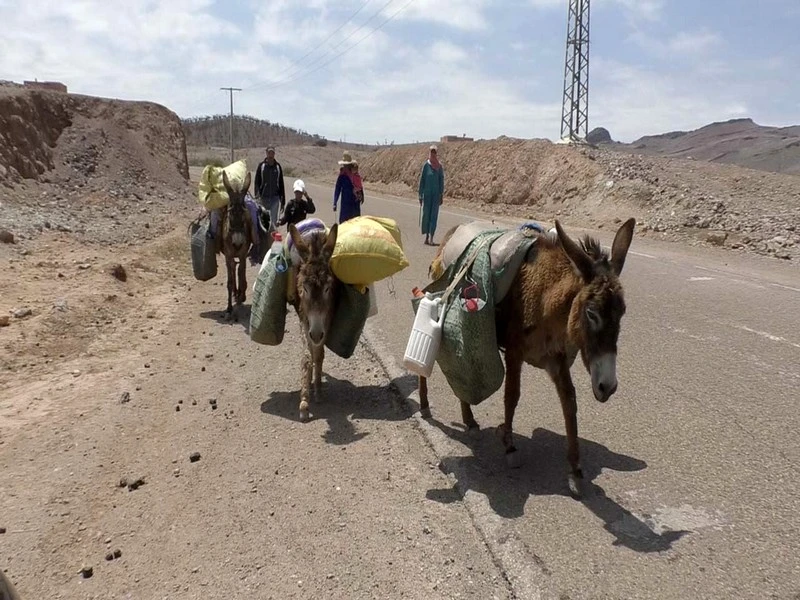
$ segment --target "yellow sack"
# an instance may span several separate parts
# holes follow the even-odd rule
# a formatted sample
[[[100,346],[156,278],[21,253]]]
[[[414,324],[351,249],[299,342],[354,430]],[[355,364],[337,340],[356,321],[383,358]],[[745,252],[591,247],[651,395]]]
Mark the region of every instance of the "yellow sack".
[[[338,226],[337,241],[330,262],[330,267],[335,276],[342,282],[362,287],[391,276],[407,267],[409,263],[402,249],[401,232],[393,219],[368,216],[360,216],[346,221]]]
[[[223,168],[207,164],[201,175],[198,194],[199,202],[208,210],[218,209],[228,205],[229,197],[223,183],[222,174],[224,170],[232,187],[239,190],[243,183],[248,171],[246,160],[242,159]]]

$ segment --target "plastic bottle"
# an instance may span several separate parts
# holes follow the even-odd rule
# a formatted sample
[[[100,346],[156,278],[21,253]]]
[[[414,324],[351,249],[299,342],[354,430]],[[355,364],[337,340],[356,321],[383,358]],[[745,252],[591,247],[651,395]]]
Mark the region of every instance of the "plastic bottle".
[[[267,255],[267,259],[274,254],[278,257],[275,268],[279,272],[284,272],[287,268],[286,262],[282,256],[282,236],[280,232],[276,231],[272,233],[273,240],[274,240]]]
[[[440,345],[442,332],[442,323],[445,311],[440,311],[441,298],[432,298],[428,293],[420,301],[417,312],[404,356],[403,363],[408,370],[424,377],[430,377]]]

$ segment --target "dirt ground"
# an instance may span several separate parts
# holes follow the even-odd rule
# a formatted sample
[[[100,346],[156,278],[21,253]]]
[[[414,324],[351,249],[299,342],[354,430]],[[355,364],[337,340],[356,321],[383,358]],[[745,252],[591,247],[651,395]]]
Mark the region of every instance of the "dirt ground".
[[[421,441],[396,393],[365,344],[349,361],[328,358],[328,394],[338,402],[313,405],[317,418],[303,427],[296,420],[300,353],[295,316],[289,316],[287,342],[274,349],[250,343],[243,328],[247,314],[232,324],[219,321],[225,302],[224,277],[204,285],[192,280],[186,226],[199,213],[178,117],[162,107],[0,87],[0,159],[0,493],[0,564],[26,598],[459,598],[508,598],[510,591],[456,498],[431,501],[418,491],[450,488],[433,452]],[[526,211],[531,219],[565,218],[610,227],[610,209],[628,208],[651,235],[695,235],[705,244],[708,234],[727,233],[723,246],[798,260],[798,179],[715,165],[625,156],[605,151],[546,146],[538,141],[501,140],[473,145],[442,146],[450,201],[496,213]],[[353,155],[362,162],[367,188],[411,196],[424,148],[398,148]],[[336,177],[340,148],[289,147],[277,149],[287,173],[329,183]],[[254,168],[264,149],[242,151]]]
[[[25,598],[378,598],[509,597],[462,508],[428,500],[418,490],[448,487],[434,454],[421,440],[381,371],[365,345],[348,361],[327,357],[327,401],[311,405],[315,418],[310,424],[297,423],[300,345],[297,317],[289,315],[287,340],[275,349],[255,345],[245,335],[246,313],[231,325],[220,319],[225,299],[224,278],[203,285],[190,279],[186,238],[179,232],[160,238],[137,251],[113,256],[128,272],[127,282],[118,281],[107,272],[108,256],[72,255],[68,243],[47,237],[27,246],[30,251],[22,260],[31,281],[17,292],[32,301],[33,314],[3,330],[4,362],[0,385],[0,464],[3,492],[0,496],[0,561]],[[60,255],[58,266],[34,266],[46,247]],[[87,270],[73,265],[73,256],[90,262]],[[79,574],[84,567],[93,568],[90,579]],[[67,273],[62,280],[53,274],[57,268]]]

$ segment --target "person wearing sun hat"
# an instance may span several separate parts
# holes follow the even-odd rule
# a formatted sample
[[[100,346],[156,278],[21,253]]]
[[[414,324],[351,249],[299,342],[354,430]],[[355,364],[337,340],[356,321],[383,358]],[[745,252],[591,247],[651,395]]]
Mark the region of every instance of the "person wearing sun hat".
[[[341,199],[341,209],[339,215],[339,224],[348,220],[361,215],[361,203],[359,202],[355,192],[355,188],[351,174],[354,162],[349,152],[344,152],[342,160],[338,161],[340,169],[336,184],[333,201],[333,209],[335,214],[340,197]]]

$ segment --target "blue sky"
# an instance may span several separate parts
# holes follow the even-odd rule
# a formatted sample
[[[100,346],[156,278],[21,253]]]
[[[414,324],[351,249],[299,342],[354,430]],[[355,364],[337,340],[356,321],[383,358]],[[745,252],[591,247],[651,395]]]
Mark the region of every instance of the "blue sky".
[[[557,138],[559,134],[568,0],[231,0],[223,3],[212,0],[0,0],[0,16],[5,28],[0,43],[0,79],[57,79],[77,93],[160,102],[183,116],[228,112],[229,100],[221,85],[245,88],[234,95],[235,110],[337,139],[367,142],[431,140],[450,133],[488,139],[497,136]],[[590,126],[606,126],[616,140],[630,141],[643,135],[698,127],[710,122],[747,116],[764,125],[800,124],[800,42],[800,1],[788,0],[593,0],[591,17]]]

